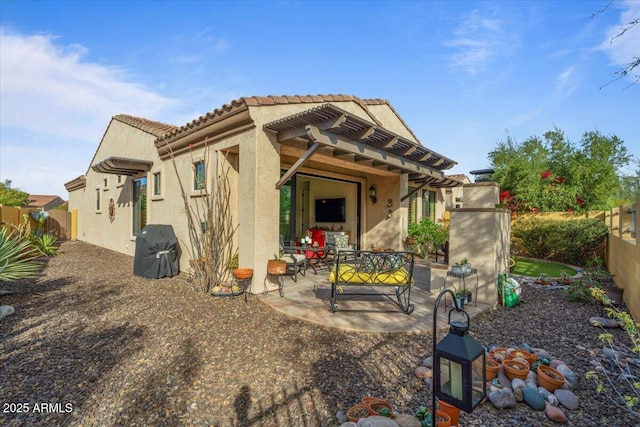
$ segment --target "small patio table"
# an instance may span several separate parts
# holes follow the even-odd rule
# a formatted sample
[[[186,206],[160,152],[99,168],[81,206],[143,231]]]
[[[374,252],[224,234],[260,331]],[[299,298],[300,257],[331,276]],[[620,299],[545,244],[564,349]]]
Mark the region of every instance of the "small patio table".
[[[309,264],[312,268],[315,274],[317,275],[317,269],[320,265],[324,265],[328,270],[329,266],[326,262],[327,248],[326,246],[322,246],[302,245],[301,249],[305,254],[307,258]]]

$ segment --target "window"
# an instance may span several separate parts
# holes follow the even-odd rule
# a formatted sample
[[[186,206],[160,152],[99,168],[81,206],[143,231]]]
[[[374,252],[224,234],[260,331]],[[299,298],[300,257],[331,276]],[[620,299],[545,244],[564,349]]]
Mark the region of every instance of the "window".
[[[147,221],[147,192],[146,188],[147,184],[147,177],[136,179],[133,182],[133,236],[137,235],[146,225]]]
[[[100,188],[96,188],[96,211],[98,211],[99,212],[101,208],[101,202],[100,198],[101,196],[101,192]]]
[[[422,203],[422,217],[429,219],[435,223],[435,201],[436,195],[434,191],[424,190],[422,194],[423,194]]]
[[[417,214],[416,210],[417,206],[417,195],[418,194],[414,193],[409,197],[408,206],[408,224],[411,224],[417,222]]]
[[[193,180],[193,190],[201,190],[205,189],[205,183],[206,177],[205,164],[204,160],[200,160],[193,164],[193,173],[194,171]]]
[[[156,196],[161,196],[162,192],[162,188],[161,184],[162,184],[161,176],[161,172],[155,172],[157,173],[153,173],[153,195]]]
[[[104,178],[103,181],[103,186],[104,188],[108,188],[108,178]]]

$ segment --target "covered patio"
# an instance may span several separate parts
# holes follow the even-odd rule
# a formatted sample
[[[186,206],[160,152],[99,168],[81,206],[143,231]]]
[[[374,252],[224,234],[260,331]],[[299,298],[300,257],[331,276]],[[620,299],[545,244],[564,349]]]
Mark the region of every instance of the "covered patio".
[[[430,271],[426,262],[416,262],[414,269],[415,284],[411,290],[411,301],[416,307],[411,315],[406,314],[389,298],[377,294],[375,287],[371,287],[371,296],[339,296],[339,309],[334,315],[330,309],[330,293],[329,270],[320,268],[315,275],[310,268],[304,277],[299,275],[297,283],[288,277],[284,277],[283,294],[282,298],[277,292],[261,293],[263,285],[259,278],[254,277],[251,290],[263,302],[276,311],[292,318],[326,328],[351,332],[396,334],[431,333],[433,326],[433,313],[435,301],[443,285],[443,279],[429,280]],[[452,298],[447,298],[447,309],[442,298],[438,311],[438,329],[448,329],[448,314]],[[490,304],[479,302],[473,302],[464,306],[466,312],[473,317],[491,308]],[[452,313],[452,320],[457,318],[458,314]],[[350,289],[344,289],[346,294]]]

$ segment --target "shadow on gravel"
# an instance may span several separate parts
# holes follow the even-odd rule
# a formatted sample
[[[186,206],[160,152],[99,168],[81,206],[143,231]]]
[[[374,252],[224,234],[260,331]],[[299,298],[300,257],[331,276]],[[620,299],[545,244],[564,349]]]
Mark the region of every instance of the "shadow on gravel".
[[[0,356],[3,368],[0,374],[0,384],[3,384],[3,402],[29,402],[32,406],[37,403],[60,404],[59,409],[70,403],[76,411],[92,394],[101,392],[98,388],[102,377],[122,361],[140,350],[140,342],[145,334],[143,328],[124,325],[88,334],[83,326],[76,326],[61,330],[40,332],[23,340],[19,335],[9,343],[4,340],[4,349]],[[68,413],[58,409],[56,413],[33,413],[33,407],[31,413],[4,413],[5,418],[0,424],[5,425],[15,422],[24,422],[24,425],[67,425],[73,418],[73,412]]]

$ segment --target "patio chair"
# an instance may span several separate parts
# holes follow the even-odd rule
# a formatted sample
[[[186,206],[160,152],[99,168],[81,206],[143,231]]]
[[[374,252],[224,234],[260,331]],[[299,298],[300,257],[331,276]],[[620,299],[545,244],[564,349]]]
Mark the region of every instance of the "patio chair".
[[[339,250],[350,249],[354,249],[353,245],[349,243],[349,235],[343,234],[339,232],[325,232],[327,250],[326,261],[333,263],[338,254]],[[355,255],[349,252],[349,258],[355,259]]]
[[[287,262],[287,275],[290,275],[295,282],[297,282],[297,274],[299,273],[306,277],[307,259],[305,254],[300,252],[299,247],[285,245],[284,240],[284,236],[280,235],[280,250],[283,254],[281,259]]]

